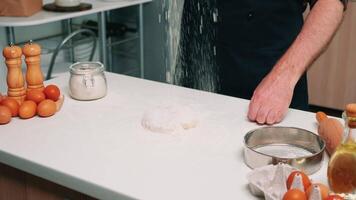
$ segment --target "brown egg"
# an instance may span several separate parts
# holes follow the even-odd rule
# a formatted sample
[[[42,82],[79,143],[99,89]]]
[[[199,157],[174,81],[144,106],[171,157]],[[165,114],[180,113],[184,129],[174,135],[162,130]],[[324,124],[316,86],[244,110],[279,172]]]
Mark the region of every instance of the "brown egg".
[[[57,112],[62,108],[64,101],[64,97],[62,94],[56,102],[55,101],[56,105],[56,112]]]
[[[0,106],[0,125],[9,123],[11,120],[11,115],[12,117],[11,111],[8,107],[4,106]]]
[[[18,114],[19,109],[20,105],[19,104],[16,100],[8,98],[2,101],[1,102],[0,104],[9,108],[12,114],[12,117],[16,117]]]
[[[310,185],[306,192],[306,195],[309,199],[311,195],[311,193],[312,193],[314,189],[318,189],[320,192],[322,199],[326,199],[328,197],[329,193],[329,188],[325,185],[320,183],[317,183]]]
[[[60,96],[60,89],[55,85],[49,85],[45,87],[44,91],[43,91],[46,96],[47,99],[50,99],[54,101],[57,101]]]
[[[290,189],[292,185],[295,178],[295,176],[301,176],[304,189],[305,190],[307,190],[311,184],[311,181],[308,176],[304,173],[300,171],[294,171],[288,176],[287,181],[287,189]]]
[[[291,189],[287,191],[283,197],[283,200],[307,200],[306,194],[300,190],[298,189]]]
[[[45,95],[42,91],[38,90],[31,90],[27,92],[26,96],[26,100],[31,100],[38,104],[42,101],[45,100],[46,96]]]
[[[5,99],[5,98],[0,92],[0,104],[1,102],[1,101]]]
[[[34,117],[36,113],[37,105],[34,101],[26,100],[28,101],[24,101],[20,107],[19,112],[19,114],[20,118],[24,119],[28,119]]]
[[[39,104],[37,108],[37,114],[42,117],[47,117],[51,116],[55,114],[57,109],[56,103],[52,100],[48,99],[46,99]]]

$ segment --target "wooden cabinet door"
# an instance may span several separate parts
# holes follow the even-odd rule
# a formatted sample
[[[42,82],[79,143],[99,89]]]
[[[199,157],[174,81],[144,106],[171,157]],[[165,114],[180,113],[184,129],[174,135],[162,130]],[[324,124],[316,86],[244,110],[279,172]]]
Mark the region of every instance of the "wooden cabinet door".
[[[335,36],[326,50],[316,62],[311,67],[308,72],[309,96],[309,104],[320,106],[337,109],[344,110],[346,104],[349,103],[356,102],[356,2],[349,2],[348,8],[345,14],[344,20]]]
[[[25,173],[21,173],[17,170],[13,168],[8,167],[0,163],[0,200],[8,200],[12,199],[21,200],[26,200],[26,175]]]
[[[32,175],[0,163],[0,200],[96,200],[96,199],[62,186],[58,185],[54,183]]]

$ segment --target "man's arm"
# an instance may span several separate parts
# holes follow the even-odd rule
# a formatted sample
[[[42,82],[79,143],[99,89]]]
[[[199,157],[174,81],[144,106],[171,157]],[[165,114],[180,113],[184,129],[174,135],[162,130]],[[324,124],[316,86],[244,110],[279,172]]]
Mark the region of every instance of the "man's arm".
[[[254,121],[260,124],[274,124],[282,121],[289,108],[293,95],[294,89],[299,79],[316,58],[319,56],[333,36],[342,20],[344,7],[340,0],[318,0],[318,1],[310,12],[300,33],[290,47],[277,63],[268,75],[266,76],[255,90],[249,106],[248,116],[249,120]]]

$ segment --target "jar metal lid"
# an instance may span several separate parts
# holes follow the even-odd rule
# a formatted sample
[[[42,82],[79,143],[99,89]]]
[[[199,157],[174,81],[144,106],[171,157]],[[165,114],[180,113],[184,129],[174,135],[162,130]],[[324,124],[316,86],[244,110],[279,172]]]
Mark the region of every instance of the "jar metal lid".
[[[104,71],[104,66],[102,63],[98,62],[79,62],[72,64],[70,67],[70,72],[71,74],[80,75],[90,75],[101,73]]]

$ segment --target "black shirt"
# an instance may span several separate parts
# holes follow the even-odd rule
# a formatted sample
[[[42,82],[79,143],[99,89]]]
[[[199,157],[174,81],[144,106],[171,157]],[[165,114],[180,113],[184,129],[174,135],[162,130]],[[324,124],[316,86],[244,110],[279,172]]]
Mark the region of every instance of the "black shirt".
[[[270,71],[278,60],[290,46],[300,32],[303,25],[303,13],[308,2],[313,6],[317,0],[185,0],[182,18],[181,37],[179,55],[177,62],[176,83],[188,87],[211,90],[211,88],[204,85],[208,81],[213,82],[215,86],[212,90],[222,94],[243,98],[250,99],[255,89],[261,81]],[[291,107],[301,109],[307,109],[308,103],[307,78],[303,74],[295,89]],[[217,21],[212,19],[217,15]]]
[[[271,70],[278,60],[290,46],[300,32],[303,25],[303,14],[305,6],[303,0],[238,0],[218,0],[218,5],[220,16],[217,38],[217,62],[219,67],[220,87],[220,93],[247,99],[251,98],[255,89],[262,80]],[[300,109],[307,109],[308,103],[308,96],[306,75],[304,75],[298,83],[294,92],[294,96],[292,102],[292,107]]]

